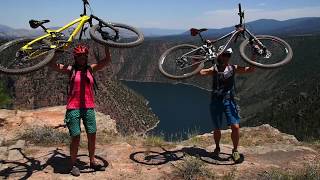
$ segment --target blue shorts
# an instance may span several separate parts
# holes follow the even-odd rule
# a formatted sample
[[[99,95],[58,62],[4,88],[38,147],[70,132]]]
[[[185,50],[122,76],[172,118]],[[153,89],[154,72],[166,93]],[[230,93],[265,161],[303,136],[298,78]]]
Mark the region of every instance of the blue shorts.
[[[213,124],[213,128],[214,130],[219,129],[226,129],[227,127],[228,126],[238,124],[240,123],[240,118],[238,112],[237,106],[233,98],[229,98],[227,99],[212,99],[210,107],[211,116]]]

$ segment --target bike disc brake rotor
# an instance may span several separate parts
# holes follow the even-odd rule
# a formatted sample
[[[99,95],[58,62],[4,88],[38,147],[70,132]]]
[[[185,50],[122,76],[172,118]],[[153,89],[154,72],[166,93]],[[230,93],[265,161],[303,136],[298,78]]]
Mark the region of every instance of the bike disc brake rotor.
[[[115,34],[116,35],[111,35],[109,32],[105,31],[101,28],[104,28],[101,26],[98,30],[99,34],[100,33],[103,40],[111,40],[115,42],[119,41],[121,40],[119,36],[119,33],[115,31],[114,30]],[[109,29],[111,29],[113,31],[110,27]]]
[[[267,50],[266,51],[264,54],[265,55],[264,58],[267,59],[271,58],[272,54],[271,51]]]
[[[181,57],[176,59],[176,63],[177,67],[181,68],[182,70],[186,65],[187,64],[192,65],[190,64],[189,64],[186,57]]]

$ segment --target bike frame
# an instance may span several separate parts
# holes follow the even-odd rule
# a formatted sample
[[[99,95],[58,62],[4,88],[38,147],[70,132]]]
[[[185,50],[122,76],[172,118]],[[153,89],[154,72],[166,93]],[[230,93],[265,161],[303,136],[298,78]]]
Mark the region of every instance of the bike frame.
[[[241,33],[247,32],[250,36],[253,36],[248,30],[240,28],[237,28],[237,29],[223,36],[218,39],[211,42],[211,46],[212,45],[229,37],[230,37],[226,44],[225,43],[224,48],[217,53],[218,52],[213,52],[211,48],[209,47],[210,45],[204,41],[205,44],[189,52],[188,52],[181,56],[183,57],[184,56],[188,56],[188,55],[197,51],[201,49],[206,51],[208,52],[208,56],[205,59],[192,64],[193,65],[202,63],[208,61],[212,61],[214,60],[228,48],[232,40]],[[182,69],[190,67],[191,66],[187,66],[183,68]],[[247,37],[245,36],[244,36],[245,38]]]
[[[205,44],[181,56],[187,56],[187,55],[195,52],[201,49],[206,51],[208,52],[208,56],[203,60],[192,64],[193,65],[206,62],[207,61],[213,61],[227,49],[231,43],[231,41],[236,37],[235,42],[240,35],[241,35],[246,39],[248,39],[256,41],[259,45],[261,49],[266,50],[266,48],[250,31],[246,29],[244,23],[243,25],[244,12],[241,11],[241,6],[239,3],[239,11],[238,15],[240,16],[240,24],[236,25],[235,27],[236,29],[229,33],[223,36],[216,40],[212,41],[208,43],[204,40],[200,32],[199,31],[199,35],[203,43],[205,43]],[[228,41],[224,44],[223,49],[218,52],[214,52],[212,49],[213,44],[214,44],[227,38],[230,37]],[[183,68],[182,69],[190,67],[191,66],[187,66]],[[246,35],[248,33],[249,37]]]
[[[60,33],[65,30],[78,23],[77,27],[75,28],[68,39],[65,43],[66,43],[63,47],[63,48],[67,48],[71,43],[74,39],[74,38],[81,30],[85,23],[89,22],[90,21],[92,17],[90,16],[84,15],[79,18],[69,23],[61,28],[57,30],[49,30],[49,29],[45,32],[48,33],[35,39],[28,43],[20,49],[23,51],[31,49],[33,49],[29,46],[31,45],[38,41],[40,41],[50,36],[55,37],[55,33]],[[50,48],[53,49],[57,48],[57,46],[55,45],[51,45]]]

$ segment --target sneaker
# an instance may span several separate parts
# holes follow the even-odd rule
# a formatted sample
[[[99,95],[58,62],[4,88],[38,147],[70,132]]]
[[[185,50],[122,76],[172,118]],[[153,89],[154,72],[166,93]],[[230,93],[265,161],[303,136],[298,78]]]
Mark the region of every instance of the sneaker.
[[[90,168],[94,169],[96,171],[105,171],[105,167],[103,165],[97,164],[91,164],[90,162]]]
[[[78,167],[74,166],[73,166],[70,172],[72,174],[70,175],[76,176],[80,176],[80,171]]]
[[[235,163],[239,163],[240,159],[240,153],[236,150],[234,151],[233,149],[232,154],[232,159],[233,159]]]

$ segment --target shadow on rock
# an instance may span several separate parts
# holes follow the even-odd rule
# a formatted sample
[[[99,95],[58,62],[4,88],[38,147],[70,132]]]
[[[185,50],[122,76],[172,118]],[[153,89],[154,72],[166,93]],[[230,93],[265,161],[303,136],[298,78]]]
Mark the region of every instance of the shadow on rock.
[[[232,160],[231,155],[232,154],[223,153],[223,152],[218,155],[218,156],[213,154],[212,152],[209,152],[204,149],[195,147],[185,147],[181,149],[177,150],[166,150],[165,148],[161,147],[162,151],[158,152],[159,151],[149,151],[151,150],[135,152],[131,154],[129,158],[133,161],[140,164],[151,165],[160,165],[165,164],[172,161],[182,160],[186,155],[197,157],[201,159],[203,161],[209,164],[220,165],[232,165],[241,163],[245,160],[243,154],[240,154],[240,160],[236,163]]]
[[[70,170],[70,157],[63,153],[58,148],[47,154],[43,156],[35,158],[26,156],[20,148],[13,148],[19,151],[23,157],[24,162],[14,161],[8,161],[0,160],[0,178],[8,179],[9,178],[27,179],[32,176],[33,173],[42,171],[50,165],[53,169],[53,173],[62,174],[69,174]],[[77,165],[82,173],[90,173],[95,171],[90,168],[87,163],[78,159]],[[105,167],[108,167],[109,163],[103,158],[99,156],[95,156],[96,160]],[[48,157],[46,162],[43,164],[41,164],[40,158],[45,158],[43,157]],[[84,157],[89,159],[88,155],[77,155],[80,159]]]

